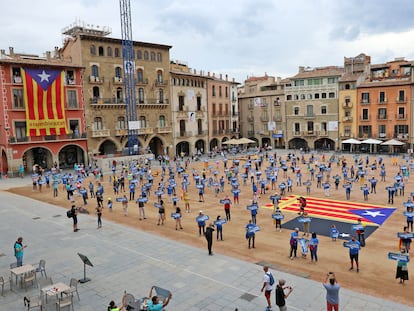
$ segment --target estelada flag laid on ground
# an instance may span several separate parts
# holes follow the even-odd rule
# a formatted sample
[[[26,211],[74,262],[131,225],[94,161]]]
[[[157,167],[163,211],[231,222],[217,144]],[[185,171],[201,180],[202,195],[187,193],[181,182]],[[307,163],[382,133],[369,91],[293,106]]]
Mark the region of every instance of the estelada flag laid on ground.
[[[65,116],[65,103],[64,80],[64,71],[58,69],[40,68],[22,68],[23,75],[24,95],[26,110],[26,122],[27,136],[34,137],[32,136],[62,135],[67,133],[67,128]]]

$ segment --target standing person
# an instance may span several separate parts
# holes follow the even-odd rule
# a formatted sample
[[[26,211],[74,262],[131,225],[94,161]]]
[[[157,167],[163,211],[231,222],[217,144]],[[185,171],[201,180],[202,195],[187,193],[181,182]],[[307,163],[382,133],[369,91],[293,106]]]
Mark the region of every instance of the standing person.
[[[251,214],[251,219],[253,224],[256,225],[256,218],[258,210],[258,207],[256,206],[257,208],[252,209],[250,210]]]
[[[356,237],[354,236],[352,236],[352,238],[350,242],[351,244],[349,248],[349,254],[351,263],[351,267],[349,269],[351,272],[354,268],[354,260],[355,262],[358,273],[359,271],[359,251],[361,246],[359,241],[356,241]]]
[[[110,212],[112,212],[113,203],[110,197],[108,199],[107,206]],[[97,206],[102,206],[100,204]]]
[[[396,274],[396,279],[400,279],[399,283],[405,284],[404,283],[404,281],[409,279],[408,274],[408,268],[407,261],[398,260]],[[401,255],[408,255],[406,252],[406,250],[403,246],[400,251],[401,253]]]
[[[181,211],[180,207],[177,206],[176,208],[176,212],[174,213],[178,214],[176,218],[175,217],[176,225],[176,229],[177,231],[179,226],[180,229],[184,229],[183,228],[181,224]]]
[[[146,219],[145,212],[144,202],[142,202],[142,201],[138,199],[137,202],[138,200],[139,214],[139,220]],[[142,200],[142,195],[141,198]]]
[[[333,311],[331,310],[338,311],[339,309],[339,294],[340,286],[338,283],[334,273],[330,272],[326,275],[326,279],[323,283],[324,288],[326,289],[327,311]]]
[[[290,286],[285,286],[285,280],[281,279],[276,287],[275,296],[276,304],[279,308],[279,311],[287,311],[286,301],[285,301],[293,290],[294,289]],[[286,295],[284,291],[286,288],[288,291]]]
[[[14,244],[14,252],[17,262],[17,267],[19,267],[23,265],[23,260],[24,250],[27,246],[28,245],[23,245],[23,238],[19,236]]]
[[[269,272],[269,268],[268,266],[264,266],[263,269],[264,273],[263,280],[263,285],[261,289],[261,293],[262,292],[264,291],[264,295],[266,299],[267,303],[267,308],[265,309],[270,311],[272,309],[271,304],[271,299],[270,301],[271,295],[271,293],[273,289],[274,281],[273,275]]]
[[[408,209],[407,207],[407,212],[410,213],[407,217],[406,215],[407,228],[410,229],[410,232],[413,232],[413,221],[414,217],[412,216],[413,210],[412,206],[411,208],[410,206]]]
[[[315,232],[313,232],[311,236],[311,238],[309,242],[309,248],[311,256],[311,261],[312,263],[314,259],[316,263],[318,260],[317,253],[318,249],[319,241]]]
[[[305,208],[307,204],[306,200],[307,199],[303,197],[299,197],[297,200],[299,201],[300,206],[300,210],[298,214],[300,215],[304,213],[305,212]]]
[[[205,219],[201,216],[205,216],[204,215],[202,210],[200,210],[199,215],[197,218],[197,222],[199,230],[199,236],[202,236],[200,235],[205,234]]]
[[[189,213],[190,211],[189,195],[187,191],[185,192],[184,193],[183,198],[184,200],[186,212]]]
[[[231,204],[232,203],[228,196],[227,194],[224,200],[224,208],[227,222],[231,220],[231,216],[230,212]]]
[[[73,221],[73,231],[75,232],[79,231],[78,226],[77,214],[77,209],[75,205],[72,205],[71,209],[71,213]]]
[[[126,196],[127,195],[123,195],[122,201],[120,202],[122,202],[122,206],[124,214],[124,216],[128,216],[128,200]]]
[[[291,233],[290,240],[290,259],[296,258],[297,256],[297,248],[299,236],[299,228],[295,228],[293,232]]]
[[[165,212],[165,208],[163,200],[160,200],[160,206],[158,210],[158,221],[157,225],[160,225],[160,221],[162,226],[163,224],[164,226]]]
[[[359,220],[358,218],[358,223],[359,227],[356,231],[358,236],[358,240],[362,248],[363,247],[365,246],[365,228],[362,223],[360,218]]]
[[[249,222],[246,226],[246,238],[248,241],[248,248],[250,249],[252,244],[252,248],[255,248],[255,232],[252,230],[255,226],[250,219]]]
[[[214,226],[211,222],[207,228],[206,227],[205,235],[207,242],[208,251],[210,256],[214,255],[213,254],[212,250],[213,238]]]
[[[221,216],[219,214],[216,219],[216,224],[215,222],[217,233],[217,240],[219,240],[219,238],[222,242],[223,241],[222,228],[222,223],[219,221],[221,220]]]
[[[97,221],[98,225],[98,229],[102,227],[102,207],[98,206],[96,208],[96,213],[98,218]]]
[[[95,198],[94,185],[91,180],[88,186],[89,188],[90,196],[91,198]]]
[[[280,217],[275,218],[275,225],[276,231],[278,228],[280,233],[282,230],[281,224],[282,222],[282,216],[283,216],[279,207],[277,206],[274,212],[274,216],[275,215]]]

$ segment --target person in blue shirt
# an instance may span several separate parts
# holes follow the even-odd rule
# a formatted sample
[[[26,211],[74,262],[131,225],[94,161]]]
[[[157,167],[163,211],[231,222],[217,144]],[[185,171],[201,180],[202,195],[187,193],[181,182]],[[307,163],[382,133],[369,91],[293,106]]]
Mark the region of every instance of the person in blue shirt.
[[[359,241],[357,241],[355,236],[352,236],[351,241],[348,242],[352,244],[351,245],[349,248],[349,255],[351,263],[351,267],[349,269],[351,272],[354,268],[354,262],[355,262],[357,270],[355,271],[359,272],[359,253],[361,246]]]
[[[152,296],[154,286],[153,286],[150,291],[149,296],[150,300],[149,298],[147,305],[148,311],[161,311],[167,306],[170,301],[172,297],[172,295],[170,292],[169,295],[164,302],[160,302],[158,296]]]
[[[309,241],[309,248],[311,256],[311,261],[315,260],[316,263],[318,260],[317,253],[318,249],[319,241],[315,232],[313,232]]]
[[[295,228],[293,232],[291,233],[290,240],[290,259],[296,258],[297,256],[297,248],[299,236],[299,228]]]
[[[373,178],[369,179],[369,181],[371,185],[371,191],[369,192],[374,193],[376,194],[376,189],[377,179],[375,177],[371,177]]]
[[[222,229],[222,225],[219,221],[221,220],[221,216],[219,214],[216,219],[216,223],[215,224],[217,232],[216,235],[217,233],[217,240],[221,239],[220,240],[222,241],[223,240]]]
[[[349,181],[348,183],[344,185],[345,190],[346,194],[346,200],[350,200],[350,196],[352,187],[352,185]]]
[[[412,213],[408,215],[410,216],[408,216],[406,217],[407,225],[407,229],[410,229],[410,232],[413,232],[413,221],[414,217],[412,215],[413,211],[413,207],[408,207],[407,210],[408,213]]]
[[[260,184],[261,189],[260,193],[263,194],[265,194],[266,193],[266,189],[265,188],[266,184],[265,180],[262,180]]]
[[[287,192],[292,192],[292,183],[293,183],[290,177],[288,177],[287,182]]]
[[[250,249],[252,244],[252,248],[255,248],[255,232],[251,230],[256,226],[251,222],[253,221],[249,220],[249,222],[246,226],[246,238],[248,241],[248,248]]]
[[[253,195],[257,193],[257,187],[256,183],[253,183],[252,187]]]
[[[205,219],[203,219],[204,213],[203,215],[203,211],[200,210],[199,214],[196,220],[197,220],[197,222],[199,230],[199,236],[204,235],[205,233]]]
[[[130,198],[128,199],[131,201],[135,199],[135,190],[136,186],[134,182],[131,182],[129,185]]]
[[[339,233],[338,229],[337,229],[335,224],[332,224],[330,231],[330,236],[332,240],[332,241],[336,241],[337,237],[338,239]]]
[[[258,208],[254,209],[252,209],[250,210],[251,214],[251,219],[252,223],[256,225],[256,217],[258,210]]]
[[[393,204],[394,202],[394,197],[396,190],[396,188],[392,186],[390,186],[385,189],[388,190],[388,202],[389,204]]]

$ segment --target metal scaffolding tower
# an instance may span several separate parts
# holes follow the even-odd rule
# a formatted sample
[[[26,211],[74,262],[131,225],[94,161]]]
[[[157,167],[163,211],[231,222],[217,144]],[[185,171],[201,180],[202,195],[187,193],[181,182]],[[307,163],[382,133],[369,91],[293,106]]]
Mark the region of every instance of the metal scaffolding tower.
[[[120,12],[121,22],[122,44],[123,65],[124,73],[124,93],[126,105],[126,118],[128,129],[127,143],[129,155],[136,154],[138,153],[138,137],[139,123],[137,113],[136,91],[135,86],[136,85],[135,78],[135,67],[132,35],[131,14],[131,9],[130,0],[120,0]]]

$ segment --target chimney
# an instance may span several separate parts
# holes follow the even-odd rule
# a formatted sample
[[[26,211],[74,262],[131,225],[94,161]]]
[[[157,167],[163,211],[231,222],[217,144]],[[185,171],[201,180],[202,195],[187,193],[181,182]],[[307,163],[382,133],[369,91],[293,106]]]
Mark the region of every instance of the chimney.
[[[222,74],[220,72],[220,80],[222,80]]]
[[[49,61],[51,58],[51,52],[50,51],[46,51],[46,59]]]
[[[225,78],[225,80],[228,81],[228,75],[226,73]]]
[[[299,73],[303,73],[305,71],[305,67],[303,66],[299,66]]]
[[[208,72],[208,77],[210,77],[210,72]]]
[[[14,48],[13,47],[9,47],[9,54],[10,56],[14,56]]]
[[[195,68],[193,71],[193,72],[195,75],[197,71],[196,70]]]
[[[212,77],[215,78],[215,73],[213,71]]]
[[[0,55],[5,55],[5,50],[3,49],[0,50]]]

